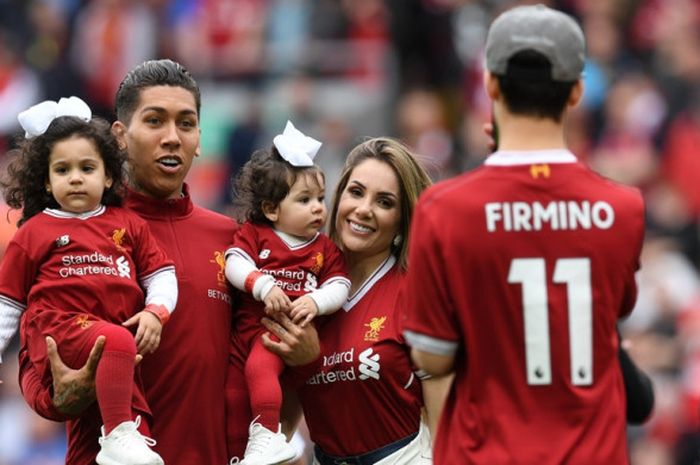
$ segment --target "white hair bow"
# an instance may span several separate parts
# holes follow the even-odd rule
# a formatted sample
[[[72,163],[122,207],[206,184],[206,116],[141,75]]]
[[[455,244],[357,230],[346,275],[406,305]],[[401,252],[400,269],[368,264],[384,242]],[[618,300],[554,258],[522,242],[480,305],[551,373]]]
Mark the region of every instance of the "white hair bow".
[[[89,123],[92,116],[91,109],[84,101],[77,97],[73,96],[67,98],[62,98],[57,102],[49,100],[39,103],[22,112],[17,116],[20,124],[25,131],[25,138],[31,138],[44,134],[53,120],[62,116],[75,116]]]
[[[274,137],[273,142],[282,157],[293,166],[300,167],[313,166],[313,159],[323,143],[305,135],[294,127],[294,125],[288,120],[283,133]]]

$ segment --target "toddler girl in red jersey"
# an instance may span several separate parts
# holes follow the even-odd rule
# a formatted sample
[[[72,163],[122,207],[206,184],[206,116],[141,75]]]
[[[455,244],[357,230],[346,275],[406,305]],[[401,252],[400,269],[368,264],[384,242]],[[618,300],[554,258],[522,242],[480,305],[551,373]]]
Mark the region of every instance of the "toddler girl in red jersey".
[[[280,431],[280,411],[282,395],[278,379],[284,368],[282,360],[265,349],[260,342],[260,336],[265,330],[260,321],[264,313],[285,312],[296,322],[306,326],[316,315],[324,315],[335,311],[346,302],[350,283],[346,272],[342,253],[329,238],[321,233],[327,214],[324,202],[325,182],[323,174],[312,161],[322,143],[302,134],[288,121],[284,133],[275,137],[271,149],[254,153],[236,180],[235,193],[245,222],[234,237],[233,244],[226,252],[226,276],[236,288],[243,291],[240,305],[235,314],[235,334],[237,359],[245,361],[245,381],[232,373],[228,383],[246,382],[249,400],[243,395],[229,396],[228,403],[232,417],[248,410],[248,401],[254,419],[249,429],[249,437],[242,465],[263,465],[283,463],[295,457],[295,451]],[[235,427],[233,419],[229,423],[229,436],[236,436]],[[246,392],[241,389],[227,389],[227,393]],[[235,457],[231,463],[240,463]]]
[[[47,358],[45,337],[50,336],[58,343],[61,358],[73,369],[83,366],[97,338],[105,335],[104,349],[96,369],[95,386],[99,415],[89,416],[90,409],[75,422],[75,428],[90,428],[97,439],[101,415],[100,453],[91,459],[102,465],[160,465],[164,462],[150,447],[156,442],[140,433],[148,434],[148,428],[136,413],[150,415],[139,383],[134,378],[135,355],[152,353],[158,348],[162,327],[177,303],[177,283],[173,265],[157,245],[145,222],[134,214],[121,208],[123,185],[122,172],[125,155],[119,148],[107,122],[92,116],[90,108],[80,99],[71,97],[57,102],[45,101],[21,113],[18,118],[26,134],[2,184],[5,199],[11,207],[22,210],[19,229],[8,247],[0,268],[0,354],[6,348],[21,319],[22,344],[26,346],[31,360],[47,385],[51,384],[51,373]],[[85,459],[73,457],[70,444],[66,462]],[[136,327],[135,336],[125,327]]]

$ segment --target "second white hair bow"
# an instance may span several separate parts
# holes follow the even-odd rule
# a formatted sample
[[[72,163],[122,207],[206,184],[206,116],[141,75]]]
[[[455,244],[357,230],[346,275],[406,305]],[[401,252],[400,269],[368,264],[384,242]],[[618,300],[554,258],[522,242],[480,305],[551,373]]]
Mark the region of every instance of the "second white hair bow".
[[[293,166],[300,167],[313,166],[313,159],[316,155],[322,144],[322,143],[312,138],[305,135],[294,127],[295,126],[288,120],[283,133],[274,137],[273,142],[282,157]]]
[[[73,96],[67,98],[62,98],[57,102],[49,100],[39,103],[22,112],[17,116],[20,124],[25,131],[25,138],[31,138],[44,134],[53,120],[62,116],[75,116],[89,123],[92,116],[91,109],[84,101],[77,97]]]

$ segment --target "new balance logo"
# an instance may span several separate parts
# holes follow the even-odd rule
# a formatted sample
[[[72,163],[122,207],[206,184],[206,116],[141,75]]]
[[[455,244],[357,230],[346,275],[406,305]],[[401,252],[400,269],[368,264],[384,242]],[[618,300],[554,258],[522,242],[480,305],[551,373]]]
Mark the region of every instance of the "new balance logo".
[[[359,378],[365,380],[370,378],[378,380],[380,379],[379,370],[380,372],[380,366],[379,362],[380,358],[379,354],[373,353],[373,348],[369,348],[360,353],[358,358],[360,363],[358,368],[360,373]]]

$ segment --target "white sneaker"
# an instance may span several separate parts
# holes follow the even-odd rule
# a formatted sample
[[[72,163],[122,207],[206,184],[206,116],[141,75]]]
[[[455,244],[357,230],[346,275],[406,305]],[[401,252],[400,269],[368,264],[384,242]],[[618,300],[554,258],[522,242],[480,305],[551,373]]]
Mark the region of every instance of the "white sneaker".
[[[107,435],[105,435],[104,425],[101,429],[103,435],[98,439],[101,449],[96,458],[97,465],[164,465],[162,458],[155,452],[151,450],[149,446],[154,446],[156,441],[141,434],[138,430],[142,418],[138,415],[135,421],[127,421],[120,424]]]
[[[251,424],[249,428],[249,438],[241,465],[278,465],[292,460],[296,455],[296,451],[294,447],[286,441],[285,435],[281,433],[281,424],[278,428],[278,432],[273,432],[256,422],[257,416]]]

